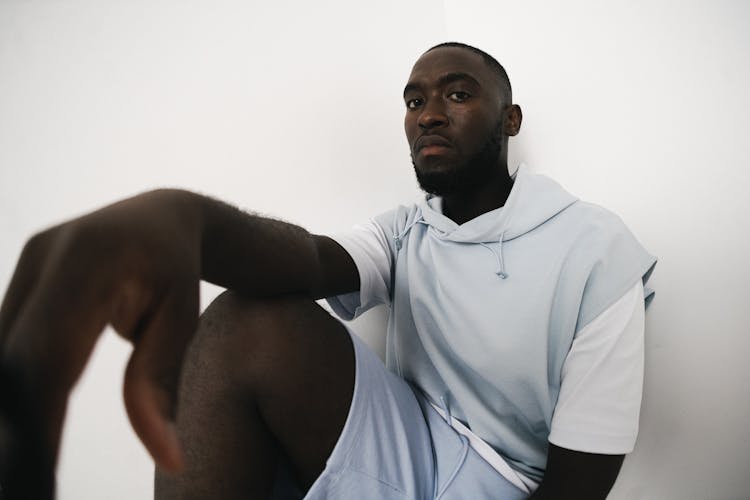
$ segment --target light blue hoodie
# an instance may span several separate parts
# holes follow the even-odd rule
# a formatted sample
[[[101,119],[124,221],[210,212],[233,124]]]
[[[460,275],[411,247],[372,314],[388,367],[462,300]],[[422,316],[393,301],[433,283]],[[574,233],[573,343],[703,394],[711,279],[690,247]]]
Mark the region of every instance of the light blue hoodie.
[[[576,333],[631,289],[641,279],[645,284],[657,260],[646,252],[617,216],[600,207],[580,201],[546,176],[531,174],[522,165],[505,206],[458,225],[442,214],[439,198],[432,197],[410,207],[401,207],[374,218],[389,240],[389,297],[383,300],[358,294],[328,299],[335,311],[348,320],[382,301],[391,306],[385,355],[387,367],[418,387],[435,403],[444,398],[453,416],[465,422],[472,431],[496,449],[515,469],[539,482],[544,474],[551,421],[561,384],[561,370]],[[646,289],[647,304],[654,293]]]

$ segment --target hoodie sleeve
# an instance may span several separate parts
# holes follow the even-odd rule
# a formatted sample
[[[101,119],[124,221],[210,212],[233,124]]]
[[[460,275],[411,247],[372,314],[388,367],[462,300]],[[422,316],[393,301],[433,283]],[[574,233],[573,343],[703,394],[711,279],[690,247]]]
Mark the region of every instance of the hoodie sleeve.
[[[643,376],[645,308],[654,294],[646,285],[656,263],[655,257],[648,253],[617,215],[595,205],[579,202],[570,213],[574,219],[587,222],[579,224],[575,247],[569,254],[565,271],[571,277],[570,304],[578,303],[572,342],[561,369],[561,385],[552,420],[549,441],[565,448],[592,453],[623,454],[632,451],[637,435]]]
[[[584,266],[588,269],[587,277],[582,293],[576,329],[576,334],[620,298],[637,283],[642,282],[644,289],[644,305],[648,306],[655,293],[646,285],[656,264],[656,258],[648,253],[619,217],[604,209],[587,204],[597,212],[578,246],[579,257],[586,255],[578,262],[585,262]]]

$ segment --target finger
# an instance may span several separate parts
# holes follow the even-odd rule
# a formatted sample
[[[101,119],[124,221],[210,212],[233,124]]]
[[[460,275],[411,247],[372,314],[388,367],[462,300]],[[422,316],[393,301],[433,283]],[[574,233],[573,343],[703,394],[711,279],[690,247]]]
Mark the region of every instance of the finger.
[[[179,377],[185,351],[197,325],[198,312],[199,280],[195,277],[171,288],[155,310],[151,319],[135,341],[135,347],[125,374],[124,391],[125,405],[133,428],[158,465],[168,471],[176,472],[182,468],[182,455],[174,425]]]
[[[27,241],[22,251],[0,307],[0,351],[23,304],[31,292],[40,274],[40,269],[47,253],[53,233],[52,229],[38,234]]]

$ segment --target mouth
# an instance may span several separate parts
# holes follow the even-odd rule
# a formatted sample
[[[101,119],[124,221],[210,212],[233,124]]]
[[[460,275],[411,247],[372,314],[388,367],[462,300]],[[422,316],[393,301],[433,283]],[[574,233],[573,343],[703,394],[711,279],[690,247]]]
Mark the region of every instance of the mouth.
[[[415,144],[415,153],[422,156],[439,155],[453,148],[452,143],[447,139],[441,136],[435,135],[426,135],[428,136],[423,136],[418,139]]]

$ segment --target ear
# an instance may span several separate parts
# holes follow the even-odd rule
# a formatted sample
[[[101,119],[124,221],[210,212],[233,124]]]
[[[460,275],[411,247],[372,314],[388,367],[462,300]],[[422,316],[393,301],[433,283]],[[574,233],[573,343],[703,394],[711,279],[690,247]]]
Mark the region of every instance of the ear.
[[[503,133],[508,136],[516,136],[520,130],[522,119],[522,112],[520,107],[515,104],[511,104],[504,110],[503,125]]]

